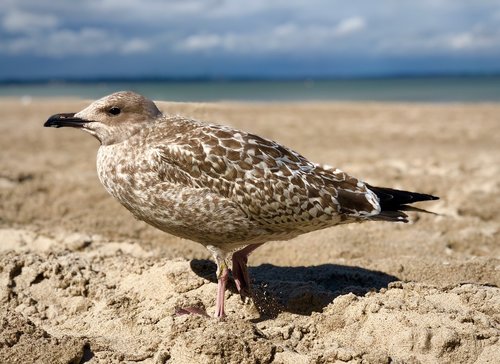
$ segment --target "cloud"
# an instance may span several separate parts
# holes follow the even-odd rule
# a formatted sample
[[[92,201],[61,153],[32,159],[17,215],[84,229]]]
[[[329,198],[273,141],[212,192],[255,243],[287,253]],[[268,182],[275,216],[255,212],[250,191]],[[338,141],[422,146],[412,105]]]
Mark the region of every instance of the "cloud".
[[[478,31],[471,30],[473,31],[464,32],[452,35],[448,37],[447,42],[448,47],[454,50],[459,51],[478,51],[493,48],[500,48],[500,31],[495,33],[485,33]]]
[[[472,29],[456,32],[446,32],[431,34],[422,34],[414,36],[410,39],[404,38],[388,38],[378,42],[375,47],[379,54],[403,56],[448,55],[456,56],[459,55],[468,55],[495,54],[500,55],[500,29],[498,30],[480,24],[472,27]]]
[[[116,34],[111,33],[105,30],[96,28],[84,28],[76,31],[65,29],[52,31],[42,36],[38,34],[32,35],[28,35],[14,39],[9,42],[0,45],[0,51],[11,55],[22,54],[33,54],[39,56],[45,56],[53,58],[59,58],[78,55],[87,56],[115,53],[127,54],[136,53],[142,53],[150,50],[150,44],[145,40],[137,38],[129,39],[125,39]]]
[[[56,16],[48,14],[39,14],[15,10],[7,13],[2,20],[2,28],[11,33],[31,33],[55,28],[59,23]]]
[[[449,44],[453,49],[464,49],[473,47],[477,42],[475,39],[474,35],[470,33],[461,33],[450,37]]]
[[[363,17],[356,16],[344,19],[332,26],[328,25],[301,25],[293,23],[281,24],[270,29],[240,33],[230,32],[222,34],[216,34],[212,33],[191,35],[179,41],[176,45],[177,50],[183,52],[193,52],[206,51],[214,49],[222,50],[226,52],[243,54],[248,53],[273,53],[292,52],[300,50],[314,50],[324,52],[326,47],[333,49],[338,41],[362,30],[366,23]]]
[[[205,0],[171,0],[167,1],[151,0],[102,0],[98,1],[91,1],[90,7],[95,11],[106,13],[116,11],[123,14],[127,13],[131,18],[138,15],[156,18],[159,16],[179,16],[191,14],[197,14],[208,9],[213,8],[215,1]]]
[[[487,29],[497,28],[500,6],[484,0],[474,5],[465,0],[424,0],[410,3],[385,0],[376,3],[366,0],[350,3],[334,0],[255,0],[243,8],[239,0],[90,0],[86,2],[38,0],[1,0],[0,13],[6,14],[0,20],[2,29],[0,51],[21,54],[40,54],[53,55],[55,51],[44,51],[40,45],[27,46],[31,43],[43,43],[64,35],[82,43],[82,54],[121,52],[125,54],[159,52],[163,53],[188,54],[199,52],[220,54],[253,54],[261,56],[282,54],[299,55],[307,52],[322,55],[357,53],[361,56],[386,53],[391,54],[441,52],[448,50],[455,53],[478,49],[484,52],[494,52],[487,47],[497,44],[491,36],[471,31],[479,19]],[[95,52],[89,49],[90,38],[96,41]],[[115,43],[110,44],[106,37],[111,37]],[[71,53],[79,52],[71,46]],[[97,32],[107,33],[105,38]]]
[[[223,46],[230,38],[230,36],[222,36],[214,34],[198,34],[196,35],[189,36],[180,42],[177,46],[179,50],[192,51],[201,51],[218,47]]]
[[[62,0],[0,0],[0,77],[18,69],[2,67],[8,63],[18,67],[17,58],[34,62],[33,73],[47,58],[50,65],[55,58],[63,64],[66,57],[81,55],[96,60],[110,59],[116,54],[125,67],[130,63],[136,69],[175,62],[177,72],[210,72],[224,63],[233,68],[233,61],[250,66],[254,64],[262,65],[262,70],[271,63],[290,62],[300,66],[301,62],[312,68],[317,65],[346,64],[353,69],[359,68],[356,62],[374,62],[374,68],[389,59],[453,58],[457,65],[460,59],[488,58],[491,65],[497,58],[500,65],[500,2],[487,0],[427,0],[408,2],[391,0],[346,2],[339,0],[254,0],[242,7],[240,0],[90,0],[84,1]]]
[[[93,28],[85,28],[75,31],[65,29],[55,31],[42,35],[28,35],[14,39],[2,47],[8,54],[25,54],[29,53],[39,55],[54,57],[58,57],[71,56],[76,54],[87,55],[99,54],[105,52],[110,52],[114,47],[114,41],[111,36],[102,30]]]
[[[134,38],[130,40],[128,40],[123,42],[119,48],[121,53],[125,54],[144,53],[149,51],[152,47],[151,43],[147,40],[138,38]]]
[[[366,24],[364,18],[357,16],[353,17],[351,17],[343,20],[339,23],[335,29],[335,33],[338,35],[345,35],[360,31],[364,28]]]

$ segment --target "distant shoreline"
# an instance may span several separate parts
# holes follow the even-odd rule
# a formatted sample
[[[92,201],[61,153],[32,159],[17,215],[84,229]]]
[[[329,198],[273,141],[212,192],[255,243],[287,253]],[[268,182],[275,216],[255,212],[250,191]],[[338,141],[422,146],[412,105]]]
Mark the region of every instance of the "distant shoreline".
[[[464,75],[457,76],[429,75],[420,77],[414,76],[389,77],[316,79],[312,78],[306,79],[213,79],[205,78],[175,79],[171,78],[155,79],[142,78],[126,79],[87,79],[22,81],[0,82],[0,96],[29,97],[75,97],[95,99],[117,91],[132,90],[153,99],[189,102],[240,101],[268,102],[285,101],[320,101],[427,102],[500,102],[500,75]]]
[[[500,72],[498,73],[460,73],[448,74],[444,73],[418,74],[407,73],[358,76],[312,76],[284,77],[227,76],[223,77],[207,76],[194,76],[184,77],[162,76],[141,76],[131,77],[127,76],[107,77],[51,77],[29,78],[25,79],[17,78],[10,78],[0,79],[0,85],[23,85],[56,84],[60,83],[75,84],[110,83],[215,83],[254,82],[306,82],[310,81],[314,82],[331,81],[359,81],[382,80],[404,80],[449,79],[500,78]]]

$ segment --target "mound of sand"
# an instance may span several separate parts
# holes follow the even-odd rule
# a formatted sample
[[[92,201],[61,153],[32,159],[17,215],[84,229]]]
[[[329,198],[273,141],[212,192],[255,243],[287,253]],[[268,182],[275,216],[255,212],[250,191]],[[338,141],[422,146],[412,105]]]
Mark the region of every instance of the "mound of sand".
[[[175,316],[176,308],[188,305],[200,306],[212,314],[215,304],[215,266],[202,246],[164,234],[131,217],[99,184],[95,170],[96,140],[76,130],[47,130],[40,125],[52,113],[79,110],[86,102],[62,99],[39,100],[27,105],[11,98],[0,101],[0,300],[0,363],[104,363],[111,362],[182,363],[500,363],[500,249],[498,209],[500,185],[500,131],[498,127],[499,105],[446,105],[343,103],[264,104],[161,104],[163,110],[233,125],[278,140],[317,162],[333,164],[373,184],[420,191],[441,196],[442,200],[424,205],[440,215],[412,215],[412,224],[372,223],[342,226],[305,235],[288,242],[269,243],[257,250],[250,260],[255,296],[255,305],[242,304],[233,284],[229,287],[227,307],[228,317],[224,322],[199,316]]]

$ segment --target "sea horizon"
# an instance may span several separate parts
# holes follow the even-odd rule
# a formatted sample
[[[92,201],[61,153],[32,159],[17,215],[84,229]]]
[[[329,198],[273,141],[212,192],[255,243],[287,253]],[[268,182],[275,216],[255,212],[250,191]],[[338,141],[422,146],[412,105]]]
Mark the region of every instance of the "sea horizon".
[[[291,77],[287,78],[255,77],[228,77],[222,78],[201,76],[197,77],[104,77],[82,78],[49,78],[0,80],[0,96],[23,97],[74,97],[95,99],[119,90],[128,90],[135,91],[153,99],[187,102],[240,101],[348,101],[441,102],[500,102],[500,74],[468,74],[446,75],[439,74],[409,75],[387,75],[355,77]]]

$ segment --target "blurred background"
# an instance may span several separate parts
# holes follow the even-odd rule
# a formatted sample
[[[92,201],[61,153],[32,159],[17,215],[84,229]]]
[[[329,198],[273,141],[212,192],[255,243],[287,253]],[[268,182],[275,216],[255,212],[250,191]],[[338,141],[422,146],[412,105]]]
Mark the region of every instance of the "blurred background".
[[[117,90],[131,89],[157,99],[180,101],[251,100],[359,100],[414,101],[500,101],[500,2],[496,0],[429,0],[413,1],[381,0],[334,1],[330,0],[253,1],[219,0],[92,0],[79,2],[68,0],[1,0],[0,5],[0,96],[72,96],[96,98]]]

